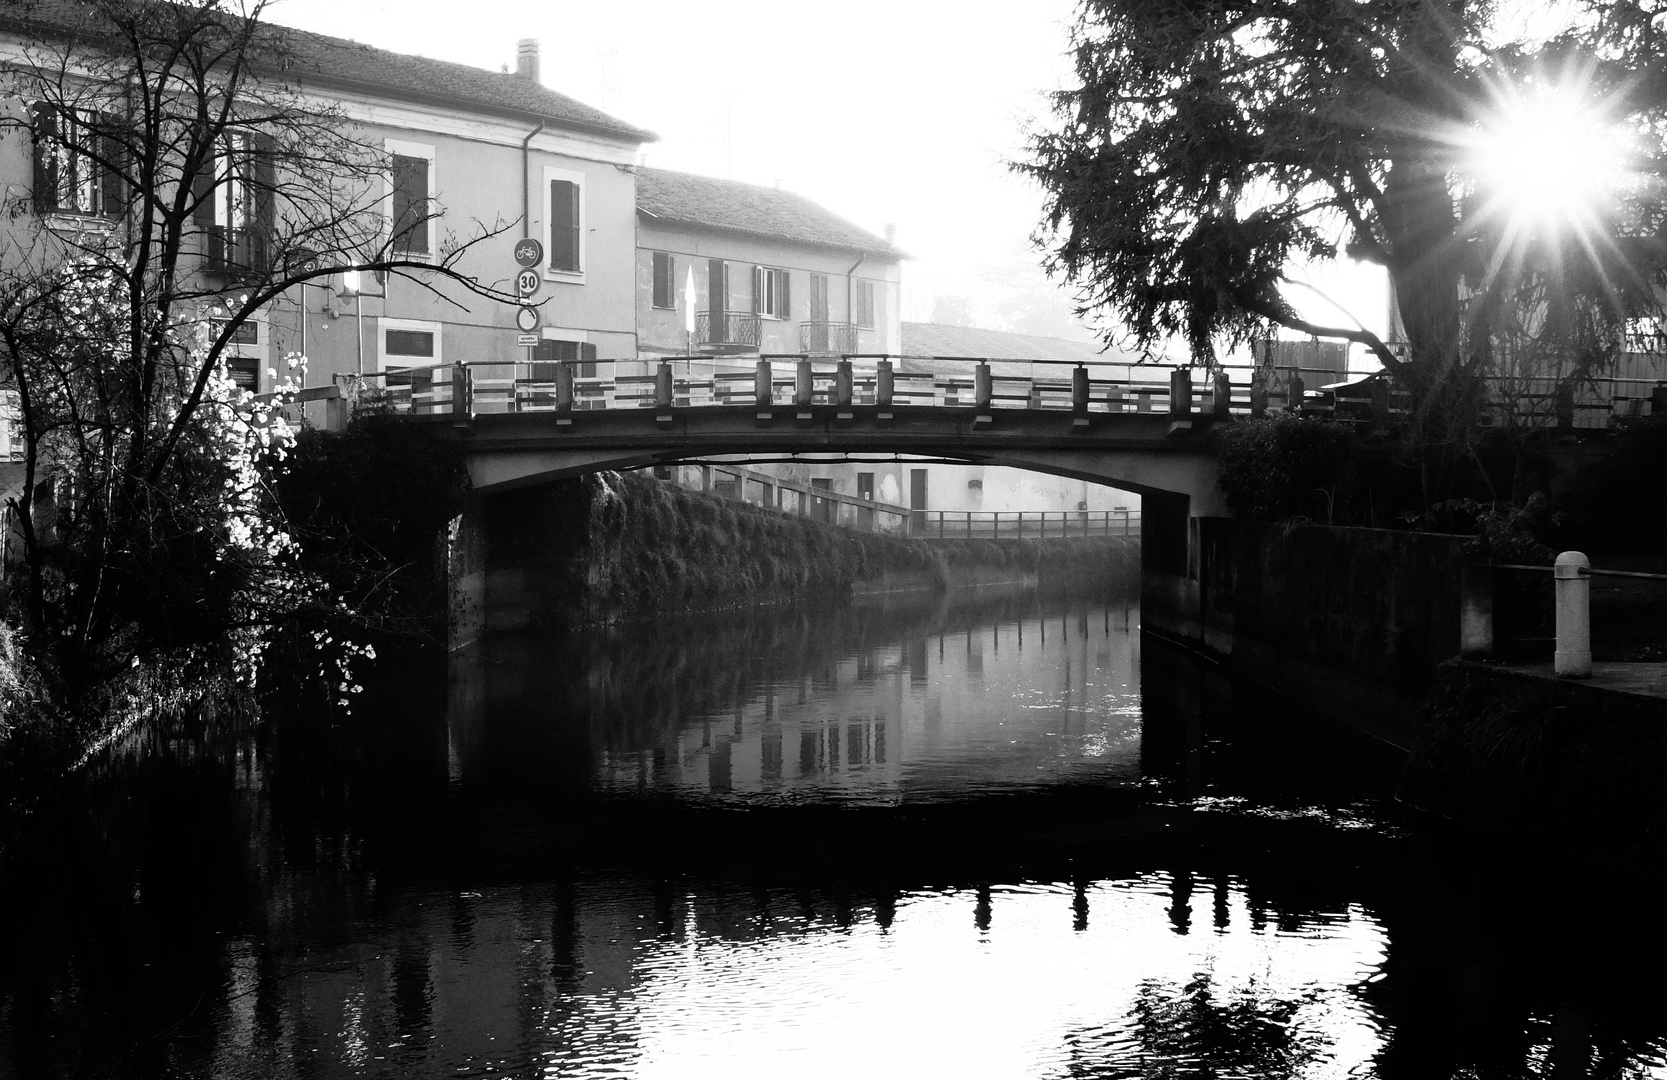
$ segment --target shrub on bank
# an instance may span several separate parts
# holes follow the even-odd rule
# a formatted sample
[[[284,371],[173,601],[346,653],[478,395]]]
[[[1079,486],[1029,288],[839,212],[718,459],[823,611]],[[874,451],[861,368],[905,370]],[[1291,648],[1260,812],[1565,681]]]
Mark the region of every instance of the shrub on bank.
[[[844,598],[855,583],[902,573],[945,587],[959,567],[1005,568],[1080,582],[1086,574],[1106,572],[1105,540],[925,540],[854,531],[769,509],[687,491],[641,474],[600,474],[581,482],[589,487],[589,504],[583,551],[575,554],[572,573],[585,577],[583,615],[571,622],[595,622],[656,612],[696,610],[805,599]]]

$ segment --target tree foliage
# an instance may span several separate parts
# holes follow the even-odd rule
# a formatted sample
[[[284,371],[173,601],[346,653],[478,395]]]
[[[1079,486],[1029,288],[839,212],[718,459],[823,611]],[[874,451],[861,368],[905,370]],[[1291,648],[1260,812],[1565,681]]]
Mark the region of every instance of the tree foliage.
[[[1041,183],[1049,202],[1039,241],[1050,248],[1049,265],[1085,290],[1084,312],[1114,312],[1142,347],[1183,336],[1200,362],[1214,363],[1217,348],[1281,327],[1362,343],[1392,370],[1404,369],[1431,411],[1451,410],[1429,387],[1491,371],[1496,343],[1520,359],[1526,346],[1558,361],[1557,376],[1574,379],[1617,353],[1628,320],[1660,315],[1655,288],[1663,282],[1663,137],[1667,130],[1667,29],[1659,0],[1548,4],[1532,13],[1558,30],[1535,40],[1508,36],[1494,6],[1469,0],[1188,0],[1084,0],[1071,42],[1077,84],[1056,95],[1053,125],[1037,133],[1021,169]],[[1504,111],[1551,89],[1601,122],[1614,125],[1629,148],[1633,174],[1566,228],[1525,221],[1500,199],[1475,161],[1476,138]],[[1319,326],[1299,316],[1288,290],[1292,264],[1346,255],[1383,265],[1393,288],[1412,364],[1362,326]]]
[[[27,480],[10,504],[24,553],[10,580],[30,647],[66,696],[132,666],[168,659],[206,670],[249,665],[264,629],[323,598],[294,561],[293,541],[266,487],[265,472],[292,441],[278,411],[232,385],[225,362],[239,329],[291,288],[350,269],[385,271],[440,292],[505,299],[458,269],[466,250],[504,227],[472,222],[464,239],[449,234],[433,257],[400,252],[383,216],[383,184],[391,162],[381,140],[305,85],[309,58],[296,33],[261,22],[265,1],[33,0],[10,7],[3,21],[24,39],[3,70],[13,105],[0,114],[0,133],[36,156],[35,188],[8,206],[9,228],[0,244],[0,370],[18,402]],[[412,225],[444,213],[436,204]]]

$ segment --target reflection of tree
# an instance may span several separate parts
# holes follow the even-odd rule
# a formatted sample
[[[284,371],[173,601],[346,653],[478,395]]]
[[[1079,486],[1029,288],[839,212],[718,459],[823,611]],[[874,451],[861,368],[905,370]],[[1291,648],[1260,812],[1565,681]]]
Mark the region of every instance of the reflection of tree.
[[[1254,985],[1218,993],[1209,974],[1200,973],[1182,987],[1150,979],[1140,985],[1134,1005],[1125,1021],[1068,1035],[1068,1075],[1074,1078],[1164,1080],[1234,1078],[1287,1078],[1315,1059],[1319,1052],[1312,1036],[1304,1037],[1292,1031],[1292,1019],[1307,1000],[1290,1001],[1262,997]]]

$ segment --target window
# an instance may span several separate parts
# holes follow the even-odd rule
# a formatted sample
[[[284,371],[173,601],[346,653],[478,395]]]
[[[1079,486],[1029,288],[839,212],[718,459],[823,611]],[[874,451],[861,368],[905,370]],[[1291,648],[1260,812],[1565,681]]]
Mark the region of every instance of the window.
[[[232,332],[223,355],[228,374],[236,386],[251,393],[259,393],[260,370],[264,365],[264,352],[261,348],[261,326],[256,320],[245,320]],[[227,319],[212,319],[212,330],[217,335],[225,329]]]
[[[210,273],[233,274],[264,269],[267,239],[274,220],[271,194],[274,186],[269,139],[234,131],[223,138],[211,172],[197,176],[193,183],[195,200],[194,221],[206,237],[205,252]]]
[[[858,326],[865,328],[873,328],[875,324],[874,295],[874,285],[872,281],[860,280],[856,282],[855,292],[856,312],[855,321]]]
[[[434,353],[434,334],[428,331],[398,330],[386,330],[385,349],[386,355],[432,360]]]
[[[384,318],[379,321],[379,357],[381,370],[437,366],[442,362],[442,340],[440,323],[433,322]]]
[[[546,167],[544,172],[546,181],[546,219],[549,224],[548,271],[552,273],[579,274],[584,270],[585,240],[583,186],[583,174]]]
[[[61,109],[44,102],[33,105],[32,128],[34,139],[34,203],[37,213],[60,213],[113,217],[121,215],[125,194],[119,167],[122,143],[110,131],[115,118],[90,111]]]
[[[810,278],[811,287],[810,308],[810,317],[811,321],[825,322],[829,320],[828,281],[826,275],[812,274]]]
[[[543,339],[534,347],[533,358],[535,364],[552,364],[560,362],[575,363],[574,378],[592,379],[597,377],[597,353],[594,343],[568,340]],[[535,368],[534,379],[542,379],[543,375]],[[549,371],[549,380],[554,380],[554,371]]]
[[[257,345],[259,341],[259,324],[251,320],[245,320],[233,331],[228,343],[232,345]],[[223,331],[227,320],[213,319],[215,335]]]
[[[653,252],[653,289],[652,306],[656,308],[671,309],[676,307],[675,259],[671,254],[662,252]]]
[[[764,316],[781,319],[788,319],[790,310],[789,295],[789,276],[786,270],[758,266],[754,272],[754,299],[756,312]]]
[[[385,208],[394,253],[406,255],[427,255],[433,252],[433,173],[434,151],[431,145],[388,140],[385,146],[391,158],[388,179],[388,199]]]

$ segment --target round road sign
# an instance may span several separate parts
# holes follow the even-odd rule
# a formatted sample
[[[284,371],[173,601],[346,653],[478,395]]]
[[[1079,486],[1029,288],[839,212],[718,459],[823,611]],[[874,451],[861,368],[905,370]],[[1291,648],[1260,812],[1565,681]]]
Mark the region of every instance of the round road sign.
[[[535,238],[528,237],[520,240],[514,246],[514,258],[518,265],[524,267],[535,267],[542,261],[544,252],[541,242]]]
[[[535,331],[539,325],[539,316],[536,309],[528,306],[522,306],[516,311],[516,326],[523,332],[529,333]]]
[[[522,269],[516,276],[517,295],[524,298],[534,296],[541,289],[541,277],[536,269]]]

